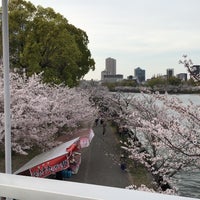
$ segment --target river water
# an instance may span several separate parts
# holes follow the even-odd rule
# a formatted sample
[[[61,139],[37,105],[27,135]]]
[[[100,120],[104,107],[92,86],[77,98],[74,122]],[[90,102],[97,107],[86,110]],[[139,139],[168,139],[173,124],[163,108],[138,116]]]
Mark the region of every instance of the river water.
[[[178,179],[177,186],[178,186],[180,195],[183,196],[196,198],[200,198],[200,171],[198,172],[183,172],[177,175],[176,174],[177,181]],[[200,95],[190,94],[192,95],[188,95],[184,94],[186,95],[174,95],[181,99],[184,103],[188,103],[189,99],[190,100],[195,104],[200,105]]]
[[[189,172],[185,173],[181,173],[175,177],[178,181],[177,186],[179,188],[179,192],[180,196],[183,196],[196,198],[200,198],[200,172]]]
[[[182,172],[177,175],[176,175],[175,179],[179,181],[177,181],[177,186],[179,189],[179,195],[182,196],[188,197],[199,198],[200,200],[200,171],[196,172]],[[198,94],[182,94],[178,95],[172,95],[181,99],[183,103],[184,103],[188,104],[190,100],[191,101],[195,104],[198,105],[200,105],[200,95]],[[137,94],[135,95],[139,95],[141,94]]]

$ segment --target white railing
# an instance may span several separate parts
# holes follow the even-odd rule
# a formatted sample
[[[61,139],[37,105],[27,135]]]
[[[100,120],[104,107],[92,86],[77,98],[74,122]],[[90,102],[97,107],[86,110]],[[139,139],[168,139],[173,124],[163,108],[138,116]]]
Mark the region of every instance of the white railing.
[[[78,183],[67,181],[62,181],[47,179],[30,177],[15,175],[6,174],[0,173],[0,197],[4,197],[23,200],[148,200],[192,200],[194,198],[190,198],[175,196],[159,194],[132,190],[118,188],[87,184]]]

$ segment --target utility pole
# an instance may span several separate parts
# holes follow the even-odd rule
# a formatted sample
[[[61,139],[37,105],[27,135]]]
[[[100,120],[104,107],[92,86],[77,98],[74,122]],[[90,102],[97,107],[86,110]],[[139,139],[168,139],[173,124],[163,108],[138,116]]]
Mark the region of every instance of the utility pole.
[[[4,105],[5,125],[5,172],[9,174],[13,173],[12,172],[11,152],[11,128],[10,109],[10,85],[9,70],[10,72],[9,65],[9,40],[8,21],[8,0],[2,0],[2,31],[3,51],[3,58],[4,78]]]

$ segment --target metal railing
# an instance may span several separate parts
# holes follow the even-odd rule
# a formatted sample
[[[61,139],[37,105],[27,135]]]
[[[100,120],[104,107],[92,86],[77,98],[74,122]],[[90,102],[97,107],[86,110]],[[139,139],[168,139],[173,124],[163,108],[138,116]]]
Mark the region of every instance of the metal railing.
[[[189,200],[195,199],[185,197],[166,195],[154,193],[138,191],[118,188],[110,187],[88,184],[78,183],[67,181],[61,181],[49,179],[42,178],[38,178],[23,176],[0,173],[0,197],[4,197],[23,200],[114,200],[123,200],[121,199],[128,200],[163,200]]]

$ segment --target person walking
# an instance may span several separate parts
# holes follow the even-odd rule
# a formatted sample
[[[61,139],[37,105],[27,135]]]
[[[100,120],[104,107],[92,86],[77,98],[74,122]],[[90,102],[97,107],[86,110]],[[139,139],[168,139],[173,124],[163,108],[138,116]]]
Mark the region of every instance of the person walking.
[[[102,134],[105,135],[106,129],[106,123],[104,121],[102,124],[103,130]]]
[[[96,118],[95,120],[95,124],[97,127],[99,120],[99,118]]]
[[[104,121],[101,117],[100,122],[100,124],[103,125]]]

